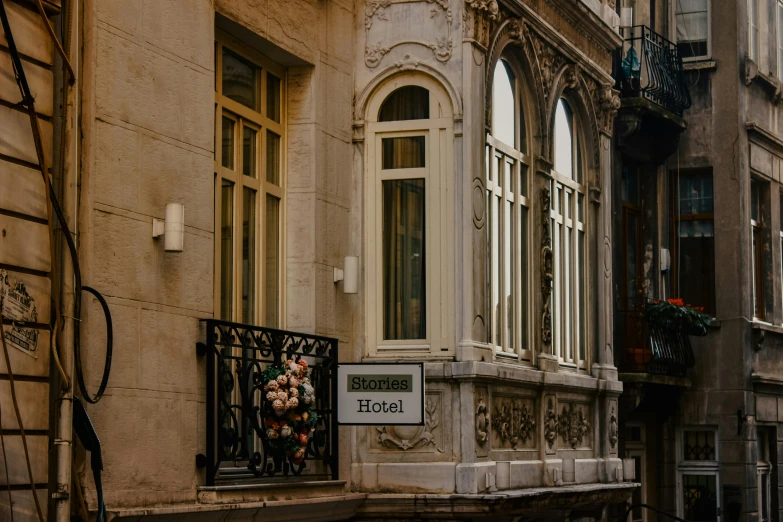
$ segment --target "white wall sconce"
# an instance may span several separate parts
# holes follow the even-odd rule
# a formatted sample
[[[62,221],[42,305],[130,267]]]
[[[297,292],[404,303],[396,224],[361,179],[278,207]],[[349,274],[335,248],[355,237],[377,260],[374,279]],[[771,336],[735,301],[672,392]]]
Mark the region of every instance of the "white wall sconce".
[[[335,284],[343,280],[343,292],[346,294],[354,294],[358,293],[358,270],[359,260],[358,256],[348,256],[344,258],[344,263],[343,270],[334,266],[334,273],[333,280]]]
[[[159,238],[162,234],[164,237],[164,250],[170,252],[182,252],[184,244],[184,205],[177,203],[170,203],[166,205],[165,220],[161,220],[153,218],[153,229],[152,234],[153,238]]]

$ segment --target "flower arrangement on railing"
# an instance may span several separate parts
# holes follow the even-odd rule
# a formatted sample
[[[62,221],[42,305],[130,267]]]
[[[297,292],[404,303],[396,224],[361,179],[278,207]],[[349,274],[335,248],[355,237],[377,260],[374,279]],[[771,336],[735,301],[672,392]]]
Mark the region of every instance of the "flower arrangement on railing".
[[[294,464],[301,464],[304,458],[308,442],[314,431],[317,420],[317,414],[313,409],[315,405],[315,391],[310,382],[307,362],[301,359],[296,361],[290,359],[284,362],[268,366],[262,373],[265,395],[264,409],[267,414],[265,420],[265,438],[273,457],[290,457]]]
[[[683,331],[689,335],[704,336],[707,334],[707,327],[712,323],[712,317],[704,312],[704,307],[694,307],[686,303],[680,298],[673,298],[665,301],[654,300],[646,306],[645,311],[646,316],[650,324],[670,329]]]

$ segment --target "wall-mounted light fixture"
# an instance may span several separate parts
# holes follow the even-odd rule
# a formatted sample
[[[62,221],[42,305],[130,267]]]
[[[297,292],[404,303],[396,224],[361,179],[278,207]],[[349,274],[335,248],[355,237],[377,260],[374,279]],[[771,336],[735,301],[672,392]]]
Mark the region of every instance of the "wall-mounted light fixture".
[[[343,270],[334,266],[334,273],[333,280],[335,284],[343,280],[343,292],[346,294],[354,294],[358,293],[358,266],[359,258],[356,256],[348,256],[344,258]]]
[[[153,229],[152,234],[153,238],[157,238],[164,234],[164,247],[165,251],[174,252],[182,252],[184,244],[184,205],[177,203],[170,203],[166,205],[165,220],[161,220],[153,218]]]

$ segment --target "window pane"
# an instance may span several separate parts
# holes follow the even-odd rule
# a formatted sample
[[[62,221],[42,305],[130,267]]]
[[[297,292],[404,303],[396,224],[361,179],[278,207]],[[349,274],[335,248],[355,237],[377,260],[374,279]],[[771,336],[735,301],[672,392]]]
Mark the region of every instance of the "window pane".
[[[405,180],[383,181],[382,189],[383,197],[382,205],[383,221],[382,230],[383,252],[383,288],[384,340],[426,339],[425,244],[425,182],[422,178]]]
[[[760,216],[760,188],[759,183],[755,181],[751,181],[751,219],[755,221],[761,221]]]
[[[683,475],[683,490],[684,518],[692,522],[717,522],[716,487],[716,475],[686,475]]]
[[[281,120],[281,83],[280,79],[272,75],[267,72],[266,78],[267,80],[266,97],[267,117],[274,121],[279,123]]]
[[[233,209],[233,185],[230,181],[223,180],[221,190],[221,207],[220,230],[221,237],[220,250],[221,261],[220,310],[221,319],[226,320],[233,320]]]
[[[707,45],[709,19],[708,18],[707,4],[708,0],[677,0],[675,15],[678,49],[683,58],[706,56],[708,52]]]
[[[382,138],[382,169],[421,168],[425,167],[426,149],[426,141],[424,136],[416,136],[412,137]]]
[[[558,103],[555,116],[555,141],[554,145],[555,159],[555,170],[560,174],[569,178],[573,178],[573,162],[572,121],[570,112],[562,98]]]
[[[280,255],[280,200],[268,194],[266,200],[265,233],[265,278],[264,282],[265,304],[265,327],[280,327],[279,317]]]
[[[243,192],[242,239],[242,322],[246,324],[255,324],[255,307],[256,299],[255,295],[256,269],[256,192],[244,187]]]
[[[704,306],[710,311],[714,311],[714,298],[712,290],[714,286],[714,225],[712,220],[697,220],[679,222],[679,257],[678,261],[680,271],[678,275],[680,292],[680,297],[693,306]]]
[[[504,297],[505,319],[505,342],[504,347],[511,351],[514,347],[514,311],[512,291],[513,285],[513,276],[514,272],[512,238],[516,236],[513,225],[513,214],[512,203],[504,198],[504,229],[503,234],[504,268],[503,283],[504,289],[503,293]]]
[[[502,313],[500,305],[501,294],[500,283],[501,266],[502,260],[500,253],[500,230],[499,199],[493,194],[491,198],[491,222],[492,226],[490,230],[491,238],[492,280],[492,293],[491,297],[493,305],[494,329],[494,337],[492,342],[499,347],[502,343],[501,337],[502,333],[501,323]]]
[[[528,285],[527,281],[528,269],[528,209],[525,207],[519,207],[521,216],[520,221],[519,239],[521,248],[521,293],[520,328],[521,332],[522,348],[526,350],[528,341],[527,316],[527,311]]]
[[[222,159],[221,163],[223,167],[234,170],[234,137],[235,121],[225,116],[222,116]]]
[[[637,169],[626,166],[624,166],[622,170],[622,200],[638,205],[640,204],[639,173]]]
[[[258,69],[248,62],[225,48],[223,48],[222,79],[222,94],[231,99],[254,110],[258,110]]]
[[[633,489],[632,499],[632,503],[634,506],[632,513],[632,519],[634,522],[643,520],[642,512],[643,508],[639,505],[643,503],[642,494],[642,488],[641,487]],[[642,474],[642,459],[638,456],[633,456],[634,465],[636,481],[639,482],[643,479]]]
[[[577,243],[578,253],[578,262],[579,272],[577,276],[578,291],[579,298],[576,303],[579,334],[579,360],[586,361],[586,311],[587,305],[586,298],[585,269],[584,271],[585,261],[585,235],[583,231],[577,231],[578,239]]]
[[[492,135],[497,139],[512,147],[516,147],[515,136],[515,127],[516,115],[514,85],[515,85],[515,78],[509,66],[503,60],[499,60],[495,67],[493,80],[492,107]]]
[[[428,119],[430,110],[429,103],[429,91],[423,87],[415,86],[406,86],[398,89],[389,95],[383,103],[379,112],[378,122],[410,120]]]
[[[715,460],[716,456],[715,451],[715,434],[713,431],[697,430],[683,432],[684,443],[683,450],[683,459],[687,461],[708,461]]]
[[[266,154],[266,181],[279,186],[280,184],[280,137],[271,131],[267,131]]]
[[[257,139],[257,131],[248,127],[244,127],[243,132],[243,174],[247,176],[256,177],[256,161]]]

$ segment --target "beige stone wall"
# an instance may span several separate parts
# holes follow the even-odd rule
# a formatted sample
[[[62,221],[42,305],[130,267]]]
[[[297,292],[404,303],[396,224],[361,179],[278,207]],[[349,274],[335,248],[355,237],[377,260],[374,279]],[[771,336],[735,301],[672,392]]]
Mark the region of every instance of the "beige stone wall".
[[[214,189],[214,53],[215,11],[247,28],[291,55],[288,65],[288,140],[286,240],[286,308],[284,328],[337,336],[347,359],[352,333],[351,297],[335,291],[331,272],[349,252],[352,169],[350,162],[353,4],[349,1],[196,1],[113,1],[86,2],[83,111],[84,161],[82,224],[84,280],[107,296],[114,320],[114,359],[106,397],[90,411],[104,447],[104,487],[107,505],[121,507],[196,501],[196,486],[205,482],[194,461],[205,448],[205,369],[194,347],[204,337],[198,321],[213,315]],[[106,335],[98,305],[90,299],[85,310],[84,357],[92,390],[99,384]],[[185,244],[183,253],[167,253],[151,236],[152,218],[163,218],[168,201],[185,204]],[[94,506],[94,489],[88,488],[88,498]],[[83,480],[90,485],[88,466]]]

